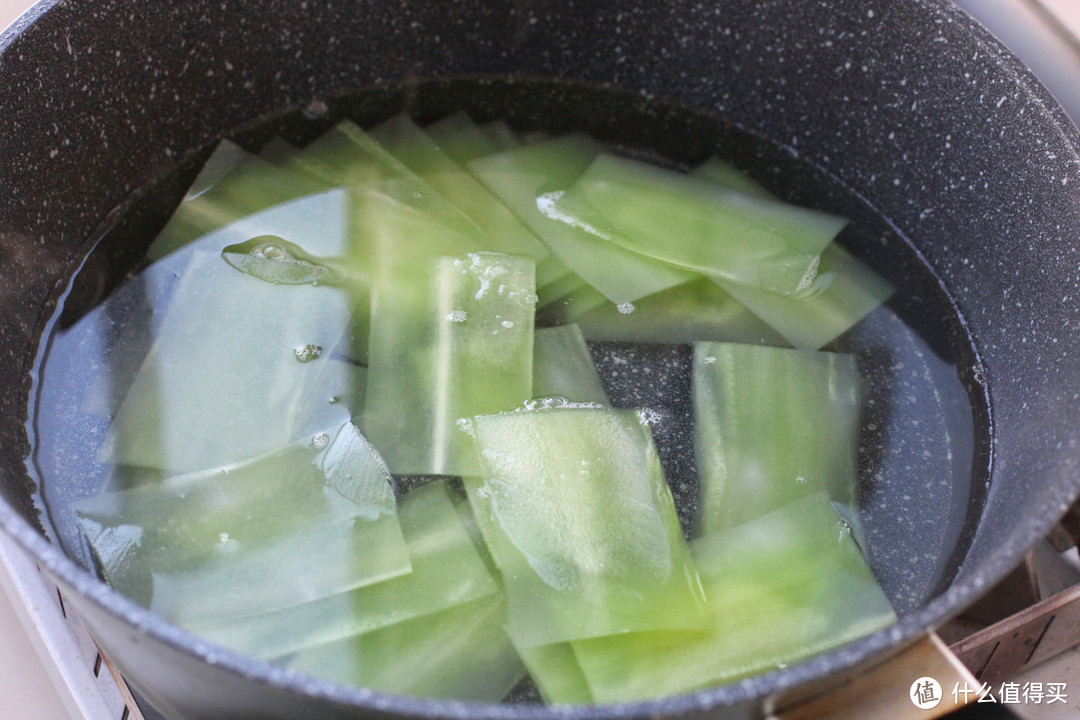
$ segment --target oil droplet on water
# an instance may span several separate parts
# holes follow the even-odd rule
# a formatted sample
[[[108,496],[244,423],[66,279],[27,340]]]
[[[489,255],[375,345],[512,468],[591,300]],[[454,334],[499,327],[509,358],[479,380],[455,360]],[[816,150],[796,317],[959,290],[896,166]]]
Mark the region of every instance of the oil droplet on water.
[[[302,363],[310,362],[316,359],[321,355],[322,347],[313,344],[309,344],[301,347],[294,348],[294,354],[297,360]]]

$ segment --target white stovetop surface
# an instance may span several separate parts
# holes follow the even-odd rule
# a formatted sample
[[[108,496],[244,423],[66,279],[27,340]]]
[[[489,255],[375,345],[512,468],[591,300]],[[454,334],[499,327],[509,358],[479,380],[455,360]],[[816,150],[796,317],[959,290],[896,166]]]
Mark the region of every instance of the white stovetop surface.
[[[1044,42],[1025,35],[1025,29],[1042,22],[1050,15],[1080,39],[1080,0],[959,0],[961,4],[983,21],[1031,65],[1052,88],[1062,102],[1076,117],[1080,117],[1080,82],[1061,81],[1061,75],[1080,77],[1080,54],[1074,51],[1064,67],[1057,58],[1071,55],[1061,42]],[[0,590],[0,720],[28,719],[41,720],[62,720],[71,716],[23,625],[24,609],[16,609],[12,602],[23,602]],[[1029,672],[1031,681],[1070,681],[1070,690],[1075,693],[1067,707],[1057,705],[1058,711],[1045,707],[1013,707],[1032,719],[1048,720],[1052,718],[1080,717],[1080,651],[1074,650],[1055,661]],[[0,0],[0,30],[6,27],[33,3],[26,0]]]

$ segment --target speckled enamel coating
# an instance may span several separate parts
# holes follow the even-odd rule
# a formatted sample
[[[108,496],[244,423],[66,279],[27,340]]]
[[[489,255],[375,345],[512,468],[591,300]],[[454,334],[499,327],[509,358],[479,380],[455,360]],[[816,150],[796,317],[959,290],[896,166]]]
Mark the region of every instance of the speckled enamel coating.
[[[294,717],[608,718],[661,716],[751,717],[761,713],[762,698],[845,671],[896,650],[953,615],[1005,574],[1062,513],[1080,489],[1080,136],[1034,77],[971,20],[943,0],[784,2],[434,2],[275,0],[63,0],[41,4],[0,39],[0,491],[0,522],[55,577],[128,677],[168,715],[205,718]],[[629,90],[643,97],[634,128],[616,106],[577,107],[572,89],[508,114],[518,127],[579,128],[688,161],[722,148],[767,184],[784,186],[806,161],[868,201],[891,225],[896,242],[910,241],[940,279],[938,304],[953,302],[962,322],[949,330],[960,347],[970,337],[970,392],[989,400],[993,439],[969,488],[971,501],[956,512],[934,507],[933,463],[912,469],[912,475],[863,488],[866,513],[891,520],[870,542],[876,567],[889,575],[895,598],[909,585],[906,613],[898,626],[806,663],[721,688],[654,702],[597,708],[469,705],[395,698],[318,682],[211,647],[165,624],[114,593],[71,562],[36,531],[30,483],[22,465],[29,446],[24,425],[36,336],[56,294],[93,235],[134,190],[161,178],[177,161],[193,157],[215,138],[291,107],[356,114],[338,95],[359,87],[455,75],[486,75],[504,83],[507,76],[557,77]],[[942,522],[961,535],[968,556],[949,559],[942,583],[932,577],[943,558],[918,559]],[[406,105],[421,117],[455,106],[453,97],[436,89],[421,97],[388,95],[387,111]],[[727,120],[679,123],[648,113],[650,96]],[[778,155],[732,146],[732,125],[778,143]],[[507,109],[478,92],[462,102],[481,115]],[[918,502],[899,506],[909,486]]]

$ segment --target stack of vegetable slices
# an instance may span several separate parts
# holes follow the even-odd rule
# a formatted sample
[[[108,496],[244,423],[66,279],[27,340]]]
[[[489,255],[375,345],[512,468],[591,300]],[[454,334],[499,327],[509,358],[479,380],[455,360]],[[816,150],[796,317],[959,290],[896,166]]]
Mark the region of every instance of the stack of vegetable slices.
[[[586,136],[520,136],[500,121],[481,126],[460,112],[423,128],[401,115],[367,131],[346,120],[300,150],[275,139],[257,156],[223,141],[149,252],[161,315],[153,344],[118,400],[101,458],[116,469],[104,492],[75,505],[97,570],[118,590],[209,641],[316,676],[393,693],[496,702],[528,675],[548,703],[622,702],[691,691],[797,661],[888,625],[896,618],[859,549],[855,452],[864,384],[852,357],[819,350],[890,296],[890,286],[833,241],[846,220],[781,202],[733,167],[715,158],[684,174],[620,157]],[[650,426],[648,407],[615,407],[594,362],[590,342],[693,344],[691,380],[700,511],[692,528],[681,526]]]

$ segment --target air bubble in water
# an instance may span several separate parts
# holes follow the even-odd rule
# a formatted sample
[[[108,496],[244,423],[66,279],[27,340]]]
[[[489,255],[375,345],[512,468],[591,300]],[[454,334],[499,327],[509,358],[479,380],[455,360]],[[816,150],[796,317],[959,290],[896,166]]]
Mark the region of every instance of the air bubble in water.
[[[644,408],[638,411],[638,415],[640,422],[648,427],[654,427],[660,423],[663,418],[660,412],[650,408]]]
[[[299,362],[304,363],[310,362],[316,359],[321,355],[322,347],[313,344],[309,344],[301,347],[294,348],[294,355]]]
[[[839,541],[843,542],[846,538],[850,537],[852,533],[852,529],[850,525],[845,521],[839,521]]]

